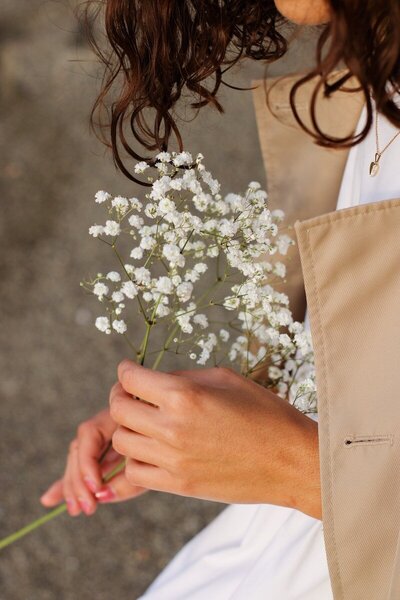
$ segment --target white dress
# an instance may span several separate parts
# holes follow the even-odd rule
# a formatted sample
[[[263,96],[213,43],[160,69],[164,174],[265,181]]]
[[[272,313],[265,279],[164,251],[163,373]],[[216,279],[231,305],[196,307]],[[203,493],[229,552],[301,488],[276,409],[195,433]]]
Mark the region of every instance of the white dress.
[[[322,522],[294,509],[266,504],[233,504],[224,509],[217,518],[185,545],[138,600],[333,600],[325,549]],[[373,128],[361,144],[351,149],[346,166],[336,209],[341,209],[359,204],[400,197],[400,135],[381,157],[379,174],[373,178],[369,176],[369,166],[375,155],[375,132]],[[379,117],[379,134],[381,150],[396,133],[396,129],[383,117]],[[360,119],[359,128],[365,117],[364,112]]]

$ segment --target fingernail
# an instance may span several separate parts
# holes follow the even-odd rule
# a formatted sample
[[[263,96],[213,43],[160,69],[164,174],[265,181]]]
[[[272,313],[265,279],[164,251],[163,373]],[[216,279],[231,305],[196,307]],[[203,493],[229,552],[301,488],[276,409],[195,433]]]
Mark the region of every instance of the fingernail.
[[[138,366],[134,362],[128,359],[125,359],[120,363],[118,371],[120,375],[119,379],[121,383],[124,379],[126,373],[131,370],[133,366]]]
[[[84,477],[84,480],[87,486],[92,493],[94,493],[97,491],[99,486],[92,480],[88,477]]]
[[[113,491],[111,487],[107,486],[101,490],[95,493],[95,496],[99,502],[108,502],[114,499],[116,496],[115,492]]]
[[[79,502],[82,509],[86,515],[88,515],[92,514],[93,510],[93,508],[88,501],[82,498],[79,498]]]
[[[119,365],[122,372],[126,372],[125,371],[130,369],[134,363],[129,359],[123,359]]]
[[[70,498],[66,498],[66,502],[69,514],[71,515],[69,516],[75,516],[80,512],[79,508],[75,502],[75,501]]]
[[[115,460],[121,456],[121,455],[112,448],[108,451],[108,452],[104,458],[103,463],[103,464],[106,463],[114,462]]]

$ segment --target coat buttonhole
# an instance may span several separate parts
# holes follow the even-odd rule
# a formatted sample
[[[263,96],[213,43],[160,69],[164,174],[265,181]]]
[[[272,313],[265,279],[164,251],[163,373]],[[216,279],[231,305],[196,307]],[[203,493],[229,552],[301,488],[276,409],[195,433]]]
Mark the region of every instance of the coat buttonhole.
[[[354,447],[364,445],[377,445],[386,444],[393,445],[393,434],[386,434],[384,435],[376,435],[354,436],[348,436],[344,439],[344,443],[345,447]]]

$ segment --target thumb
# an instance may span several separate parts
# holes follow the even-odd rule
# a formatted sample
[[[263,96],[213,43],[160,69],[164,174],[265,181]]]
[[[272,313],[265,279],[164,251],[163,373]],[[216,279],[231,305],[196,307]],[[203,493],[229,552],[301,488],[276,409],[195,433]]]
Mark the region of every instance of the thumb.
[[[132,499],[148,491],[147,488],[132,485],[127,481],[124,471],[115,476],[112,480],[103,485],[99,491],[94,494],[99,503],[112,503],[126,501],[124,500]]]
[[[59,479],[51,485],[45,493],[41,496],[40,501],[43,506],[48,507],[52,507],[60,503],[64,499],[63,488],[63,480]]]

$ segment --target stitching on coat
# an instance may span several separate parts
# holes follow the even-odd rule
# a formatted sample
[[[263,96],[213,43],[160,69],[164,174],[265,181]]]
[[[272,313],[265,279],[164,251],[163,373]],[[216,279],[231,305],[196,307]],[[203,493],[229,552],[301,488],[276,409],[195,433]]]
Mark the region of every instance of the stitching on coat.
[[[356,435],[358,436],[349,435],[344,438],[344,444],[346,448],[351,448],[359,446],[372,445],[393,445],[394,439],[394,434],[376,434],[374,435]]]
[[[344,598],[344,589],[341,576],[340,568],[337,551],[337,547],[335,531],[336,530],[335,519],[335,514],[333,508],[333,472],[331,448],[330,429],[330,401],[328,391],[327,370],[326,359],[325,340],[322,325],[320,304],[319,291],[316,278],[314,260],[312,248],[310,240],[310,230],[306,229],[307,236],[309,259],[310,260],[314,291],[315,295],[317,319],[320,338],[321,340],[322,358],[323,372],[322,372],[324,388],[326,393],[327,403],[326,402],[328,422],[327,435],[329,463],[329,472],[330,494],[328,495],[329,509],[331,514],[332,524],[332,535],[334,558],[338,583],[341,591],[342,598]]]

